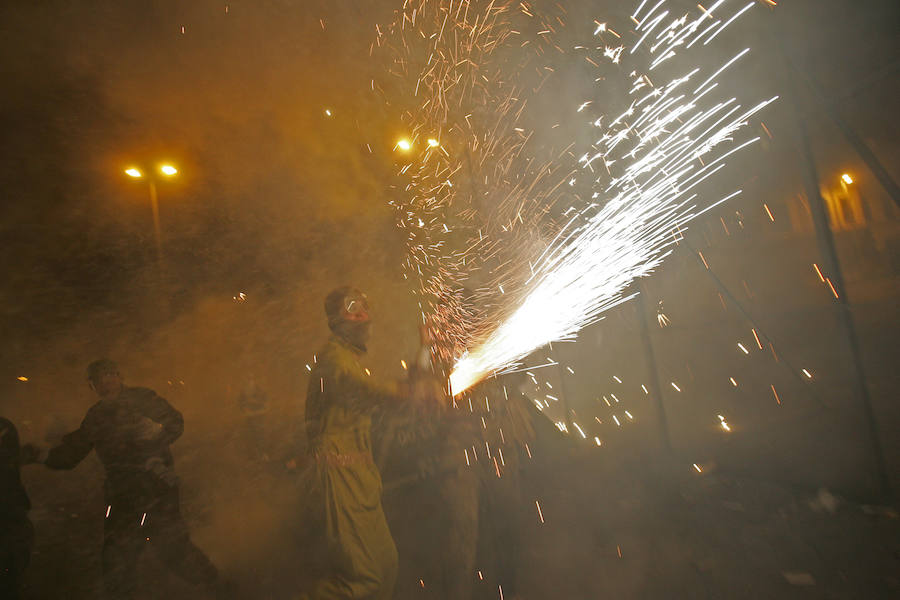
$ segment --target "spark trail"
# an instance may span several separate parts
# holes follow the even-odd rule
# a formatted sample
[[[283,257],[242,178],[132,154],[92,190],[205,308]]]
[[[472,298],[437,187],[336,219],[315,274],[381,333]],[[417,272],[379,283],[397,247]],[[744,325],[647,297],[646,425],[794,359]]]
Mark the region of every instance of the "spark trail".
[[[547,246],[539,240],[558,231],[546,211],[570,193],[563,184],[577,166],[574,154],[566,162],[558,158],[567,151],[536,144],[530,102],[553,73],[553,58],[565,56],[553,37],[563,20],[538,13],[527,0],[406,0],[389,25],[379,28],[372,54],[387,61],[385,75],[372,86],[400,116],[409,141],[408,149],[398,147],[399,175],[406,182],[403,192],[395,202],[399,226],[406,232],[408,251],[402,269],[420,299],[423,319],[430,324],[439,362],[449,365],[466,349],[489,333],[508,302],[503,289],[520,290],[529,273],[521,266]]]
[[[599,130],[599,140],[580,158],[581,176],[592,177],[595,202],[578,210],[560,227],[557,235],[536,260],[530,261],[532,274],[517,294],[507,294],[514,307],[458,359],[449,380],[456,396],[485,377],[511,367],[538,348],[551,342],[570,339],[604,312],[634,297],[628,291],[631,281],[648,275],[665,260],[687,223],[740,193],[741,189],[709,202],[701,195],[703,182],[724,168],[726,159],[759,139],[748,134],[738,140],[749,119],[777,98],[745,104],[743,100],[721,94],[720,80],[747,59],[749,48],[735,53],[711,69],[681,65],[711,63],[711,42],[751,8],[753,3],[734,6],[723,0],[695,13],[674,17],[667,8],[665,0],[642,2],[632,16],[633,28],[621,34],[599,22],[595,34],[599,43],[585,58],[593,64],[602,59],[617,66],[629,89],[626,110],[608,121],[600,116],[591,125]]]

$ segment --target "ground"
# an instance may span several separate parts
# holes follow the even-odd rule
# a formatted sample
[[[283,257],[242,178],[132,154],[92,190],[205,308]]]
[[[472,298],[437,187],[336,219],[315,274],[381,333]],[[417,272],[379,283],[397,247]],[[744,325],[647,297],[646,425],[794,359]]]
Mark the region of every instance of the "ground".
[[[562,468],[527,485],[523,500],[529,508],[539,499],[545,523],[540,523],[536,508],[530,509],[531,520],[523,524],[524,549],[520,575],[523,599],[784,598],[889,598],[900,594],[900,520],[893,508],[842,498],[826,490],[800,489],[709,468],[700,474],[681,459],[636,457],[623,461],[596,454],[571,457]],[[280,517],[297,506],[292,498],[302,493],[289,471],[263,469],[241,497],[228,494],[234,512],[202,506],[207,502],[225,503],[224,486],[209,496],[187,494],[185,511],[197,541],[239,586],[242,598],[290,598],[316,551],[297,534],[298,519]],[[32,515],[38,534],[35,554],[26,579],[25,598],[94,598],[99,577],[100,493],[77,493],[83,478],[58,478],[52,494],[58,503],[36,507]],[[198,598],[197,592],[169,575],[149,553],[141,566],[148,598]],[[484,578],[476,583],[477,598],[500,598],[488,557],[479,558]],[[425,587],[411,586],[410,598],[436,598],[424,580]],[[410,548],[399,538],[400,554],[431,550]],[[34,496],[41,497],[50,490],[38,489]]]

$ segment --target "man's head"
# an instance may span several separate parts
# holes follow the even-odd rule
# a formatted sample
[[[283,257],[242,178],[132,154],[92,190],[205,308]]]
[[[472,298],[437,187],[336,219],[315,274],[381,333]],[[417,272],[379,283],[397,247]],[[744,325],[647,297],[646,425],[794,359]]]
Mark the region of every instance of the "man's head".
[[[122,391],[123,383],[116,363],[108,359],[102,359],[92,362],[87,369],[87,375],[89,386],[102,398],[115,398]]]
[[[335,289],[327,295],[324,305],[329,327],[335,333],[360,350],[365,351],[369,336],[371,320],[368,301],[366,295],[359,290],[351,286],[342,286]]]

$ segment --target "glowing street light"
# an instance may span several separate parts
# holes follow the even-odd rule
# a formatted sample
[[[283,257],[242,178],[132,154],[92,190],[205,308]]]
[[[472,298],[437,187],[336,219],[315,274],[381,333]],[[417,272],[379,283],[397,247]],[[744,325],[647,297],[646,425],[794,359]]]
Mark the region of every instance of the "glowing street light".
[[[436,147],[440,146],[440,144],[438,140],[434,138],[429,138],[427,141],[429,147]]]
[[[845,184],[849,184],[848,185],[853,183],[853,180],[849,174],[845,173],[841,175],[841,178]]]
[[[147,178],[153,217],[156,248],[158,267],[162,270],[162,255],[159,216],[158,197],[155,178],[152,175]],[[172,177],[178,174],[178,169],[171,164],[165,163],[159,166],[159,170],[161,174],[168,178]],[[144,175],[142,171],[135,167],[131,167],[123,171],[130,177],[136,179],[143,179]],[[152,171],[147,172],[152,174]]]
[[[405,138],[401,138],[397,143],[395,147],[405,152],[410,150],[412,146],[410,141]]]

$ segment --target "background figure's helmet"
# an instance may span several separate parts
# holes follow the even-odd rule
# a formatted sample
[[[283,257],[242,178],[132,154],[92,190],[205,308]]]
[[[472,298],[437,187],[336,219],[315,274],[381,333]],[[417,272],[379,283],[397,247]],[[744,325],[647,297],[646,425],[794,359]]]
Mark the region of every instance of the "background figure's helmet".
[[[104,358],[92,362],[87,368],[87,377],[89,381],[97,381],[101,375],[108,373],[118,373],[118,366],[114,361]]]
[[[328,320],[329,327],[333,329],[339,323],[343,321],[358,322],[368,322],[370,318],[368,301],[366,295],[356,288],[349,286],[342,286],[329,293],[325,300],[325,310]]]

